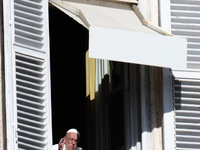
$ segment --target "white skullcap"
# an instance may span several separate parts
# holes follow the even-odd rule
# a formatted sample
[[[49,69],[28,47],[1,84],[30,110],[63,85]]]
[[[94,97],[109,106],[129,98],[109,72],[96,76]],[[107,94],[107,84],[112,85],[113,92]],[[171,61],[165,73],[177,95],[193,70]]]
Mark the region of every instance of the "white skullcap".
[[[80,134],[77,129],[73,128],[71,129],[69,129],[66,133],[66,134],[69,133],[77,133],[79,136],[80,138]]]

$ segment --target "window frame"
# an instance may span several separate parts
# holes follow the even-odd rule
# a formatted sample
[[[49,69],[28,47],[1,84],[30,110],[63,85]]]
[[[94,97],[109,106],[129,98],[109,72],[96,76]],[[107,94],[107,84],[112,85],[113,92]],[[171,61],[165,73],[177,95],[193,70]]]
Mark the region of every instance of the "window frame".
[[[165,68],[163,68],[163,146],[164,150],[168,150],[171,149],[171,150],[175,149],[175,125],[174,121],[175,118],[173,101],[173,92],[172,94],[173,89],[173,85],[172,83],[173,77],[171,69]],[[171,28],[170,5],[170,1],[164,1],[160,0],[160,26],[168,32],[171,33]]]

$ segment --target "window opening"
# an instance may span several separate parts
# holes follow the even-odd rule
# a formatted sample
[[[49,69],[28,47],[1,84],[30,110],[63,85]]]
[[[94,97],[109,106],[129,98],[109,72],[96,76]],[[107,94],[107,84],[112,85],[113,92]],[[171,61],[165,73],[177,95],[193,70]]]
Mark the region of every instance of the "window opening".
[[[53,144],[57,144],[62,137],[64,136],[66,131],[70,128],[76,128],[80,131],[81,137],[79,146],[87,150],[86,146],[87,142],[86,141],[87,137],[86,130],[87,129],[86,125],[87,121],[86,112],[85,84],[85,53],[88,48],[87,42],[88,38],[88,30],[79,24],[62,12],[54,7],[50,6],[49,13],[50,34],[50,38],[51,78],[52,109],[52,118],[53,140]]]

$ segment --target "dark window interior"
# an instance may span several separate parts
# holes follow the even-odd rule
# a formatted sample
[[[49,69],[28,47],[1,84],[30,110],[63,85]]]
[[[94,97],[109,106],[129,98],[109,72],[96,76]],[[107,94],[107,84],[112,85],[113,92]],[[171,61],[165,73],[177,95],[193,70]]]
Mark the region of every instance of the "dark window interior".
[[[125,120],[124,115],[124,95],[123,91],[124,77],[124,64],[120,62],[112,62],[112,69],[113,67],[112,74],[112,90],[110,94],[109,103],[109,109],[108,107],[109,113],[110,125],[111,143],[111,150],[116,150],[121,148],[125,146],[125,139],[124,120]]]
[[[66,131],[70,128],[76,128],[80,131],[81,137],[79,146],[80,146],[86,149],[87,137],[87,120],[85,90],[85,53],[88,48],[88,30],[68,16],[59,10],[52,6],[50,6],[49,13],[50,37],[50,47],[51,69],[51,83],[52,105],[52,115],[53,137],[53,144],[57,144],[61,138],[65,135]]]

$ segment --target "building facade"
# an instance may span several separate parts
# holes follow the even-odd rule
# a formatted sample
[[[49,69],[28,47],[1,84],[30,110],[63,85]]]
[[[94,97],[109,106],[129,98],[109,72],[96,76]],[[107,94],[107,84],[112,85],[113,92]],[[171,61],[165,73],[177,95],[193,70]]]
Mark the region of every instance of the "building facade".
[[[200,77],[199,50],[199,23],[200,5],[199,1],[183,0],[173,0],[169,1],[149,0],[142,1],[128,0],[114,0],[110,1],[102,0],[65,0],[0,0],[0,59],[0,74],[1,78],[0,95],[0,150],[31,149],[51,149],[52,145],[58,143],[59,139],[63,136],[68,128],[75,127],[81,132],[81,145],[84,149],[95,150],[159,150],[200,149],[199,120]]]

